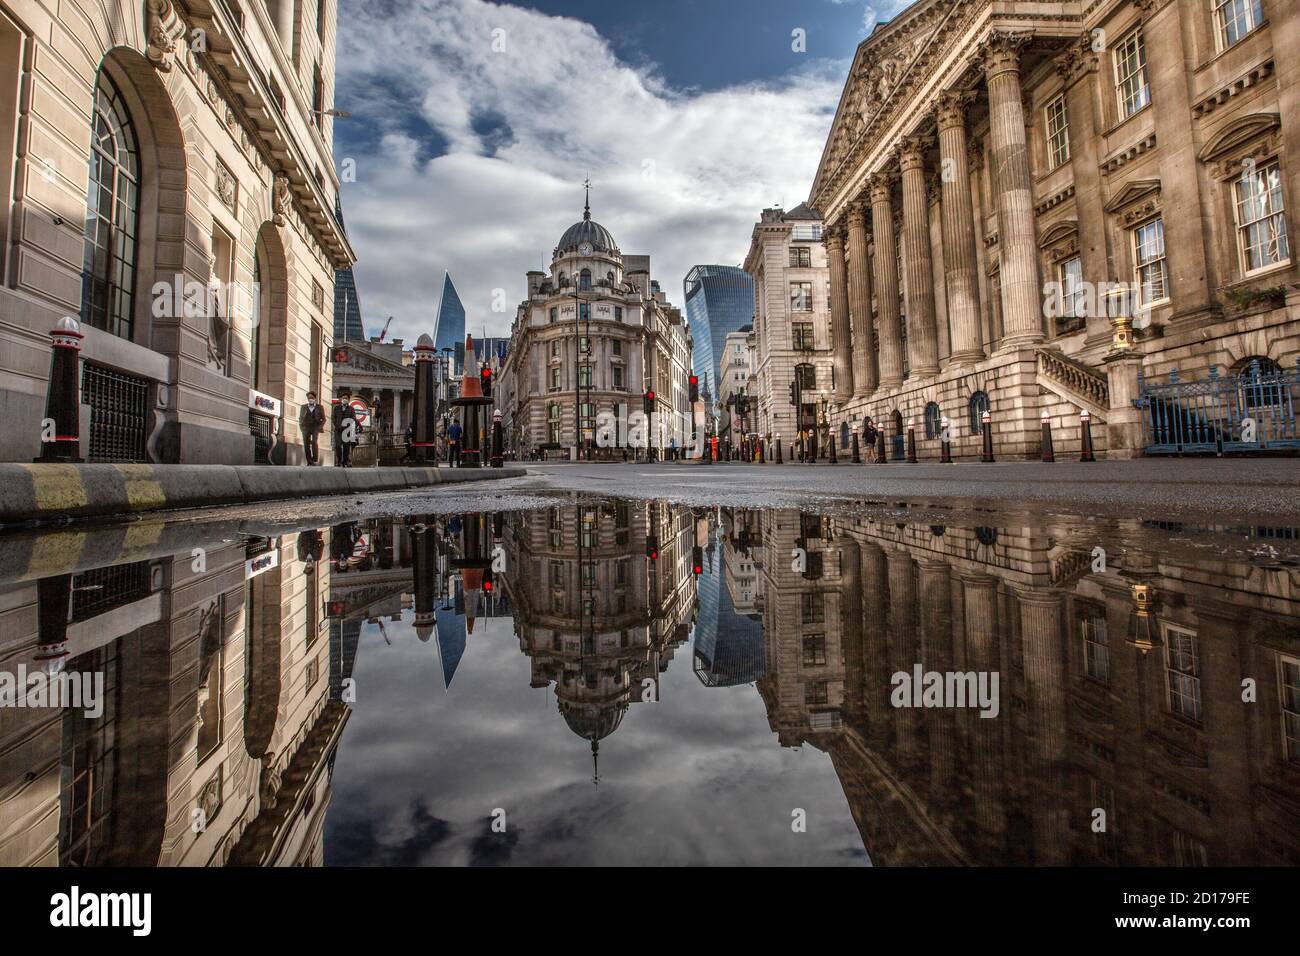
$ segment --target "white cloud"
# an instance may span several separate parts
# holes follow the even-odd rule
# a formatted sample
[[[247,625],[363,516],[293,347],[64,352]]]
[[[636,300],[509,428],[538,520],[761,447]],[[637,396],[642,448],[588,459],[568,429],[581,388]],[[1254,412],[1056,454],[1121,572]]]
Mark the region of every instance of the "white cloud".
[[[593,216],[612,231],[624,253],[651,254],[653,275],[679,307],[682,277],[698,262],[740,263],[760,208],[779,201],[789,208],[806,198],[843,81],[846,65],[793,55],[786,79],[703,92],[674,90],[651,68],[622,63],[590,24],[477,0],[406,0],[367,8],[367,15],[340,21],[338,97],[358,117],[386,131],[373,154],[356,154],[357,182],[344,187],[345,221],[359,258],[356,274],[368,330],[394,314],[392,335],[410,339],[431,328],[443,268],[450,270],[466,306],[470,331],[504,335],[525,292],[525,271],[547,268],[553,243],[581,213],[583,177],[591,175]],[[505,288],[509,312],[492,313],[493,289]],[[505,51],[492,47],[496,29],[504,30]]]

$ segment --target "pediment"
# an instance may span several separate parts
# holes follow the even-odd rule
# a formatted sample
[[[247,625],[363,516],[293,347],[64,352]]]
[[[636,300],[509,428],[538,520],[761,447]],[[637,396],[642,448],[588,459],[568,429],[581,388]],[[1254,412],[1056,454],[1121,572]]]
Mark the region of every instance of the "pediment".
[[[1198,154],[1198,159],[1202,162],[1212,162],[1231,154],[1257,138],[1271,134],[1280,127],[1280,115],[1276,113],[1257,113],[1241,117],[1227,124],[1210,139]]]
[[[1149,196],[1158,195],[1161,189],[1161,181],[1157,179],[1139,179],[1128,182],[1117,192],[1105,206],[1105,212],[1114,213]]]
[[[1041,247],[1053,246],[1078,234],[1078,221],[1070,218],[1056,223],[1047,228],[1040,238],[1039,243]]]

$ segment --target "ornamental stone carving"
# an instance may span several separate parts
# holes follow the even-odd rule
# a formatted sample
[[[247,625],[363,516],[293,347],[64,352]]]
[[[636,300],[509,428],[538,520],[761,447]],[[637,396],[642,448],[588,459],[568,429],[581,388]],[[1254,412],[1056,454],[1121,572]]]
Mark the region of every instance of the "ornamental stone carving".
[[[177,14],[171,0],[148,0],[146,5],[147,41],[146,56],[160,72],[170,72],[174,65],[177,39],[185,34],[185,23]]]

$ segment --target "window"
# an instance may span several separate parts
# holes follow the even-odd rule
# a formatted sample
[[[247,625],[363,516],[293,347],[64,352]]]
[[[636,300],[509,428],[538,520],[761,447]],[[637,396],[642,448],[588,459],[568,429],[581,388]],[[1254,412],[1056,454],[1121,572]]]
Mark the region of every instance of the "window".
[[[1289,245],[1284,211],[1279,163],[1274,161],[1259,166],[1249,165],[1235,183],[1235,206],[1240,250],[1243,270],[1248,273],[1289,261]]]
[[[612,355],[621,357],[623,354],[623,342],[619,339],[611,339]]]
[[[826,643],[824,634],[803,635],[802,642],[802,666],[820,666],[826,664]]]
[[[969,413],[969,426],[972,435],[982,435],[983,431],[982,414],[990,409],[988,396],[984,392],[980,391],[973,394],[969,401],[968,409]]]
[[[249,360],[251,385],[255,389],[261,389],[265,378],[261,367],[263,355],[263,332],[270,316],[269,299],[269,290],[263,289],[264,273],[262,262],[266,252],[263,245],[260,241],[254,250],[253,273],[254,288],[251,303],[253,311],[251,319]]]
[[[1060,262],[1057,266],[1058,304],[1057,328],[1058,334],[1083,328],[1085,305],[1085,289],[1083,283],[1081,257],[1075,256]]]
[[[1054,170],[1070,160],[1068,134],[1068,125],[1065,94],[1060,94],[1050,101],[1045,108],[1049,169]]]
[[[805,624],[824,623],[824,594],[819,591],[801,593],[801,621]]]
[[[561,375],[561,369],[558,365],[550,369],[550,378],[549,391],[556,391],[560,390],[562,386]]]
[[[1169,707],[1173,713],[1190,721],[1199,723],[1202,715],[1202,705],[1197,635],[1193,632],[1167,623],[1164,627],[1166,651],[1166,667]]]
[[[1236,364],[1233,370],[1237,375],[1240,407],[1254,415],[1265,414],[1280,416],[1285,414],[1280,407],[1287,404],[1286,387],[1280,381],[1282,370],[1275,361],[1264,356],[1250,356]]]
[[[612,366],[612,387],[616,390],[622,390],[625,388],[624,379],[624,369],[619,366]]]
[[[803,268],[808,268],[812,266],[811,257],[811,251],[810,247],[800,246],[792,246],[790,249],[789,263],[790,267]]]
[[[220,226],[214,225],[211,239],[212,261],[212,274],[209,281],[213,289],[213,315],[209,316],[210,332],[209,357],[226,375],[230,374],[232,303],[229,299],[233,284],[234,255],[235,245],[233,238]]]
[[[1120,118],[1128,118],[1149,104],[1150,94],[1143,37],[1140,30],[1134,30],[1121,40],[1114,52],[1114,66]]]
[[[558,315],[558,307],[551,307],[549,311],[549,322],[552,323],[556,322]]]
[[[325,92],[323,75],[319,63],[316,63],[313,68],[312,99],[312,120],[319,128],[323,128],[324,122],[324,98]]]
[[[1104,608],[1080,601],[1076,607],[1076,618],[1079,634],[1083,642],[1085,675],[1102,683],[1109,683],[1109,649],[1107,624]]]
[[[560,358],[562,355],[562,345],[561,340],[557,339],[552,341],[551,346],[551,358]]]
[[[814,329],[813,322],[794,322],[792,326],[792,345],[795,350],[811,350],[815,348]]]
[[[591,273],[590,269],[582,269],[579,275],[579,290],[591,290]]]
[[[795,367],[796,381],[800,391],[814,390],[817,386],[816,371],[815,366],[808,364],[802,364]]]
[[[579,353],[586,356],[592,352],[591,341],[589,337],[585,336],[579,336]]]
[[[1261,0],[1213,0],[1220,45],[1222,49],[1232,46],[1259,26],[1263,20]]]
[[[624,318],[624,310],[622,306],[614,306],[614,318],[616,322],[622,322]]]
[[[579,304],[579,321],[590,321],[590,304],[585,302]]]
[[[939,438],[942,429],[942,413],[940,407],[937,403],[931,402],[924,407],[924,432],[927,439]]]
[[[311,325],[311,332],[309,366],[309,389],[321,397],[321,371],[324,342],[323,331],[320,325],[313,321]]]
[[[548,406],[548,443],[555,445],[560,444],[560,408],[558,404],[552,404]]]
[[[813,310],[812,299],[812,282],[791,282],[790,287],[790,308],[792,312],[809,312]]]
[[[821,224],[797,224],[792,227],[791,237],[794,241],[819,241],[822,236],[822,228]]]
[[[81,321],[126,339],[132,339],[139,185],[139,149],[133,125],[117,89],[101,69],[97,82],[93,115],[82,284]]]
[[[318,38],[323,41],[325,37],[326,0],[317,0],[316,22],[317,28]]]
[[[1287,760],[1294,763],[1300,763],[1300,660],[1282,657],[1279,661],[1280,667],[1279,683],[1281,696],[1284,753]]]
[[[593,386],[593,367],[587,363],[579,367],[579,387],[584,388],[589,388]]]
[[[1157,218],[1135,228],[1133,234],[1135,277],[1138,286],[1139,308],[1145,308],[1168,299],[1165,247],[1162,219]]]
[[[824,705],[828,703],[828,687],[827,682],[823,681],[809,682],[805,687],[805,704],[810,705]]]
[[[580,406],[581,426],[584,439],[594,439],[596,414],[594,403],[582,403]]]

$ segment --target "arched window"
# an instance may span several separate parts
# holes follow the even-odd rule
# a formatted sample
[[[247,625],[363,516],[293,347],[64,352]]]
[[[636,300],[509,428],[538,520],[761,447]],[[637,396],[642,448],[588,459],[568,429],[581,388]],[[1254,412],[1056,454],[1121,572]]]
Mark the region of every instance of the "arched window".
[[[264,330],[270,318],[270,289],[264,285],[268,277],[269,270],[262,267],[266,249],[259,241],[255,249],[253,278],[254,286],[252,301],[252,327],[250,331],[250,375],[252,387],[260,391],[265,384],[262,367]]]
[[[615,280],[613,271],[608,271],[606,277],[606,284],[611,288],[615,285]]]
[[[1283,387],[1278,378],[1282,371],[1277,363],[1268,357],[1260,356],[1251,356],[1237,363],[1233,370],[1236,375],[1240,391],[1242,407],[1247,410],[1272,407],[1284,404]]]
[[[559,288],[566,288],[568,285],[568,279],[566,273],[560,272],[558,279],[558,284]]]
[[[978,526],[975,530],[976,537],[980,544],[987,546],[991,546],[997,543],[998,537],[998,533],[996,529],[988,526]]]
[[[591,269],[584,269],[580,271],[579,280],[579,290],[589,290],[591,287]]]
[[[940,407],[937,403],[931,402],[926,405],[924,412],[924,424],[925,438],[932,439],[939,437],[942,428],[941,423],[942,415]]]
[[[982,435],[983,431],[982,422],[982,414],[990,408],[988,397],[983,391],[978,391],[972,395],[969,401],[969,422],[971,433],[975,435]]]
[[[139,151],[136,133],[120,93],[102,69],[97,80],[93,115],[82,284],[81,320],[92,326],[128,339],[132,338],[134,284],[136,265],[137,221],[139,205]]]

